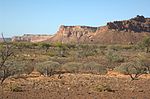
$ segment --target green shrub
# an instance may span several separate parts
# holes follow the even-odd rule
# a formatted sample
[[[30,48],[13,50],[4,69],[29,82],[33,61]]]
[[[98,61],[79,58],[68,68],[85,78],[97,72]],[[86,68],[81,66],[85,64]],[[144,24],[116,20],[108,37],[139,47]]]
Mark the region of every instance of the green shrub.
[[[48,61],[44,61],[46,62],[39,63],[37,64],[36,69],[37,71],[46,76],[51,76],[55,74],[59,69],[60,68],[60,64],[58,62]]]
[[[141,61],[143,66],[146,68],[146,73],[148,73],[149,75],[150,71],[150,59],[142,59]]]
[[[48,50],[52,45],[48,43],[46,43],[42,42],[44,43],[39,43],[39,47],[43,49],[45,49],[46,53]]]
[[[106,55],[107,59],[111,62],[124,62],[124,58],[113,51],[108,50],[108,51]]]
[[[75,73],[79,72],[79,68],[82,66],[82,63],[73,62],[69,62],[67,63],[62,66],[62,69],[66,71],[66,72]]]
[[[150,37],[148,36],[144,38],[142,42],[142,44],[146,49],[147,54],[148,53],[150,49]]]
[[[115,92],[115,90],[111,90],[113,89],[108,85],[97,85],[95,88],[96,91],[101,92]]]
[[[93,50],[95,49],[91,50],[90,49],[88,50],[83,50],[79,51],[79,57],[84,57],[93,56],[97,54],[97,50]]]
[[[110,45],[106,48],[109,50],[112,50],[117,51],[122,49],[122,46],[118,45]]]
[[[59,56],[59,54],[57,50],[53,51],[55,50],[51,50],[51,51],[46,53],[47,55],[51,57],[58,56]]]
[[[63,64],[73,61],[73,58],[72,60],[69,56],[69,58],[63,57],[50,57],[49,60],[52,61],[57,62],[61,64]]]
[[[0,78],[1,80],[3,76],[4,78],[4,74],[6,77],[13,76],[17,76],[18,77],[22,74],[30,74],[33,70],[34,68],[30,65],[29,64],[27,61],[14,61],[10,62],[12,61],[8,61],[4,64],[7,66],[2,69],[0,69]],[[5,73],[4,71],[5,69]]]
[[[25,61],[18,61],[14,62],[15,75],[16,74],[20,74],[18,75],[23,74],[29,74],[34,70],[34,66],[32,65],[34,65],[31,61],[27,60]]]
[[[99,49],[104,50],[108,49],[107,48],[107,46],[105,45],[101,45],[100,44]]]
[[[132,80],[135,80],[136,79],[141,75],[146,73],[145,69],[146,71],[146,68],[140,63],[142,62],[136,61],[133,62],[123,63],[118,67],[115,67],[114,70],[115,71],[125,74],[130,76]]]
[[[127,70],[128,66],[128,63],[125,63],[121,64],[121,65],[114,68],[114,71],[124,74],[128,74]],[[126,67],[126,65],[127,65],[127,66]]]
[[[106,67],[103,66],[95,62],[88,62],[90,63],[86,63],[82,66],[81,71],[87,73],[93,73],[102,74],[106,74],[107,72],[107,71]]]
[[[134,46],[132,45],[124,45],[123,44],[122,49],[129,50],[134,48]]]
[[[87,45],[89,44],[85,45],[80,45],[80,48],[78,52],[79,57],[84,57],[93,56],[97,54],[98,53],[96,47],[97,46],[91,45]]]
[[[27,65],[23,67],[23,73],[28,75],[32,73],[34,69],[34,68],[33,64],[28,63]]]
[[[16,42],[14,43],[13,43],[15,47],[21,50],[21,49],[26,48],[32,48],[32,46],[33,48],[32,43],[28,42]]]
[[[15,84],[16,85],[11,85],[10,88],[11,91],[14,92],[22,92],[23,91],[22,87],[19,86]]]

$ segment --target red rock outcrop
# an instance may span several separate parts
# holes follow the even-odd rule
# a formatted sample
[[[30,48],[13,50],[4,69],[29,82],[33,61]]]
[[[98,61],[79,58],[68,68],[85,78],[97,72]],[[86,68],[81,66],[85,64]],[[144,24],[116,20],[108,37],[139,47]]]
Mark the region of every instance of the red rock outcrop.
[[[81,42],[79,43],[83,42],[82,43],[89,41],[90,38],[95,35],[96,31],[97,31],[98,27],[82,26],[66,26],[62,25],[62,27],[61,25],[57,33],[52,37],[50,41],[55,42],[62,42],[67,43],[76,42],[74,43]]]
[[[150,36],[150,18],[144,18],[144,16],[139,16],[138,14],[138,16],[129,20],[119,21],[110,22],[105,26],[98,27],[80,26],[64,26],[62,25],[59,29],[57,33],[50,39],[48,40],[51,42],[55,42],[72,43],[106,43],[111,44],[109,43],[119,44],[123,44],[121,43],[127,44],[132,43],[136,43],[141,40],[144,36]]]
[[[73,43],[100,43],[105,44],[103,43],[109,44],[113,44],[111,43],[118,44],[125,44],[136,43],[143,39],[143,37],[148,36],[150,36],[150,18],[146,18],[143,16],[139,16],[139,15],[134,18],[127,20],[120,21],[108,22],[106,26],[95,27],[85,26],[63,26],[65,25],[60,26],[60,27],[56,34],[52,36],[48,35],[32,35],[16,36],[12,38],[12,41],[19,41],[36,42],[54,42]]]
[[[139,16],[138,14],[138,16],[129,20],[121,21],[116,21],[107,23],[108,28],[110,29],[114,29],[119,31],[123,31],[132,32],[130,31],[137,32],[150,32],[150,19],[148,18],[144,18],[144,16]]]

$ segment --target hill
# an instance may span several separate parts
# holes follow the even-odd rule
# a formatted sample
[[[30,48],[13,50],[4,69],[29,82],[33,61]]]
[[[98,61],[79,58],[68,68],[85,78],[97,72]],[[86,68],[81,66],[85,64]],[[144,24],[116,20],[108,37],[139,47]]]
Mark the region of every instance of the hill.
[[[142,39],[146,36],[150,36],[150,18],[146,18],[143,16],[141,16],[137,15],[137,16],[128,20],[119,21],[109,22],[108,22],[106,26],[95,27],[85,26],[66,26],[62,25],[57,32],[53,37],[47,40],[47,41],[54,42],[73,43],[94,43],[119,44],[129,44],[136,43]]]

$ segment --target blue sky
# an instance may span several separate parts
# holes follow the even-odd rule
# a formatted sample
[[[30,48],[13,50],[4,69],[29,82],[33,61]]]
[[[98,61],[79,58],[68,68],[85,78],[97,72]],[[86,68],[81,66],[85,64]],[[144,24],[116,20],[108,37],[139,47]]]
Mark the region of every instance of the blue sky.
[[[55,34],[58,29],[60,25],[80,25],[99,26],[104,25],[108,22],[116,20],[120,20],[129,19],[136,16],[137,15],[143,15],[146,17],[150,17],[150,0],[0,0],[0,33],[3,32],[5,36],[6,37],[10,37],[16,35],[21,35],[25,33],[44,34]]]

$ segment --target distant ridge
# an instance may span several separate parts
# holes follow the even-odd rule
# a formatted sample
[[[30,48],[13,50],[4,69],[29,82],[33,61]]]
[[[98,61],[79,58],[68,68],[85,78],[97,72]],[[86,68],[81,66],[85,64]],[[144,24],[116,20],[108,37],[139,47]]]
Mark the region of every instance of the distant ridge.
[[[119,21],[109,22],[108,22],[106,26],[95,27],[83,26],[66,26],[62,25],[54,36],[50,39],[47,41],[54,42],[72,43],[100,43],[105,44],[103,43],[110,44],[125,44],[136,43],[142,39],[143,37],[148,36],[150,35],[150,18],[146,18],[143,16],[141,16],[137,15],[137,16],[128,20]]]
[[[49,35],[45,36],[30,35],[26,36],[26,35],[18,37],[13,37],[12,41],[23,41],[23,40],[31,42],[53,42],[72,43],[91,43],[110,44],[132,44],[136,43],[140,41],[146,36],[150,36],[150,18],[146,18],[143,16],[141,16],[137,15],[137,16],[128,20],[109,22],[108,22],[106,26],[95,27],[87,26],[67,26],[61,25],[59,29],[54,35],[48,36]]]

